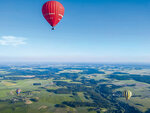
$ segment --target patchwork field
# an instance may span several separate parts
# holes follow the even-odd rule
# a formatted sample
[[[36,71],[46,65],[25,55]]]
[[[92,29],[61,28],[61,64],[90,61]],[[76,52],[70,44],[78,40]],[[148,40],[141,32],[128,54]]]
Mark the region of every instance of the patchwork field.
[[[148,113],[150,110],[150,81],[149,77],[150,68],[142,66],[122,65],[102,65],[92,64],[84,66],[80,65],[72,65],[71,67],[66,64],[64,65],[60,64],[58,65],[45,65],[41,66],[37,65],[31,66],[16,66],[7,67],[0,69],[0,113],[113,113],[115,112],[128,113],[132,112],[137,113]],[[126,101],[125,97],[123,95],[124,90],[130,90],[133,94],[130,100]],[[21,93],[17,95],[16,90],[21,88]]]

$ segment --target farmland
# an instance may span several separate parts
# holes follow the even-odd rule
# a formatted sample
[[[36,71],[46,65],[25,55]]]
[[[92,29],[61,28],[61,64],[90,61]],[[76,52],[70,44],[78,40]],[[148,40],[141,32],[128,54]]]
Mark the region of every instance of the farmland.
[[[0,66],[0,70],[3,70],[3,73],[0,73],[1,80],[0,81],[0,113],[34,113],[82,113],[108,113],[119,112],[128,113],[132,112],[141,113],[148,113],[150,109],[150,85],[148,77],[150,77],[149,73],[150,67],[142,65],[118,65],[94,64],[83,64],[70,64],[72,65],[64,64],[55,64],[55,68],[52,64],[29,65],[25,65],[21,64],[18,66],[4,65]],[[134,93],[130,100],[126,101],[122,94],[122,92],[127,89]],[[16,89],[21,89],[20,95],[16,95]]]

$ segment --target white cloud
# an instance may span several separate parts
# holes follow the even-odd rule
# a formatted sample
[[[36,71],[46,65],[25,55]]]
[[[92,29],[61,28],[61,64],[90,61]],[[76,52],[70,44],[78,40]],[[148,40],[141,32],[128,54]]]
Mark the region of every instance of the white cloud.
[[[3,36],[1,37],[0,38],[0,45],[9,46],[15,46],[22,45],[26,44],[25,39],[26,41],[26,38],[11,36]]]

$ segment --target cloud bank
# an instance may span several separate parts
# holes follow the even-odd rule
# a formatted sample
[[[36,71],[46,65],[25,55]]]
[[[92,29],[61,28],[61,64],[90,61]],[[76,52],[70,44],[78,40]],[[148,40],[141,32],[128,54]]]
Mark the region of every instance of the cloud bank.
[[[25,39],[26,41],[26,38],[11,36],[3,36],[1,37],[0,38],[0,45],[7,46],[15,46],[22,45],[26,44]]]

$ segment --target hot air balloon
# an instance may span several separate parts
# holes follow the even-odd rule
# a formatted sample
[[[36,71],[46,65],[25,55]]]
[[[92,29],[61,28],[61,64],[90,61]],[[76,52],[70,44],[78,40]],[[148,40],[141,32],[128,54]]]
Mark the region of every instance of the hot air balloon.
[[[54,28],[60,21],[63,17],[64,15],[64,8],[62,4],[56,1],[49,1],[45,3],[42,8],[42,12],[44,17],[47,21],[52,27],[52,30],[54,30]]]
[[[126,100],[129,100],[131,98],[132,94],[133,93],[129,90],[125,90],[124,93],[124,98],[125,96]]]
[[[16,91],[17,95],[19,95],[21,91],[21,89],[17,89]]]

